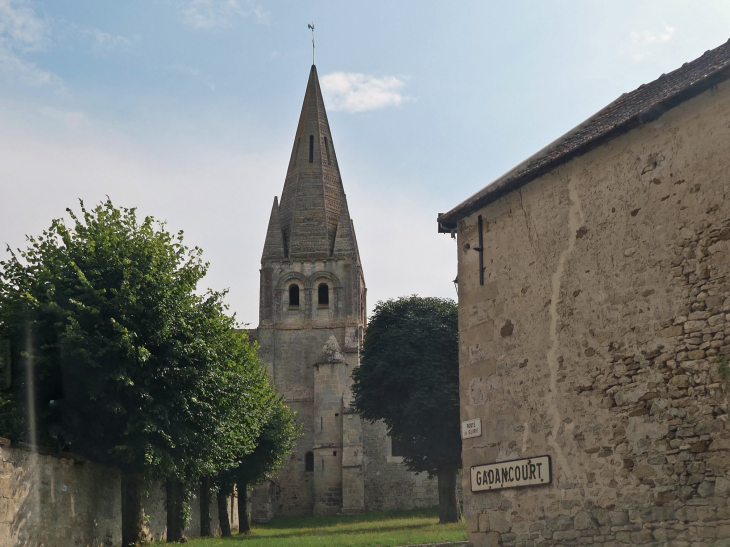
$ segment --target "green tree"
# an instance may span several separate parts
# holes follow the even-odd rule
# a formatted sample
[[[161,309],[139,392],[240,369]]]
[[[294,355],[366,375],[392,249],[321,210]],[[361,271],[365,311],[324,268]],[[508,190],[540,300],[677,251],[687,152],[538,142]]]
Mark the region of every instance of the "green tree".
[[[250,454],[244,455],[235,471],[236,488],[239,494],[238,514],[239,518],[239,533],[246,533],[250,531],[250,516],[246,497],[247,488],[263,481],[271,479],[277,470],[281,468],[284,458],[291,453],[296,443],[297,438],[301,437],[301,426],[296,425],[293,412],[278,398],[272,408],[272,412],[257,441],[257,446]]]
[[[355,406],[364,419],[371,421],[383,420],[391,437],[402,441],[404,449],[404,463],[409,470],[428,473],[429,477],[438,476],[440,523],[459,521],[460,517],[456,488],[456,474],[461,467],[460,413],[459,406],[458,325],[457,306],[452,300],[411,296],[378,303],[366,329],[360,366],[353,371]]]
[[[201,258],[201,249],[185,247],[182,232],[173,235],[150,216],[139,222],[134,209],[116,209],[109,199],[90,211],[82,204],[80,217],[69,210],[72,227],[57,219],[40,237],[29,237],[29,247],[0,263],[0,335],[10,342],[12,370],[11,402],[0,423],[9,423],[14,438],[30,440],[34,431],[38,442],[67,447],[94,460],[119,467],[122,472],[123,544],[130,545],[141,539],[142,493],[149,478],[166,478],[184,483],[201,474],[212,475],[232,465],[241,454],[252,452],[275,395],[265,371],[245,335],[234,332],[235,320],[225,314],[224,293],[209,291],[201,295],[195,290],[209,267]],[[35,409],[36,423],[29,423],[27,409]]]
[[[246,533],[250,531],[250,517],[246,493],[248,487],[270,479],[281,466],[285,457],[290,454],[295,445],[296,441],[301,435],[301,426],[296,425],[293,412],[284,403],[281,399],[277,398],[271,407],[271,413],[257,440],[256,448],[250,453],[242,455],[236,467],[219,473],[217,481],[220,489],[218,494],[229,495],[233,492],[234,484],[238,493],[238,505],[239,533]],[[219,516],[221,520],[221,529],[224,530],[228,522],[227,511],[222,513],[219,508]]]

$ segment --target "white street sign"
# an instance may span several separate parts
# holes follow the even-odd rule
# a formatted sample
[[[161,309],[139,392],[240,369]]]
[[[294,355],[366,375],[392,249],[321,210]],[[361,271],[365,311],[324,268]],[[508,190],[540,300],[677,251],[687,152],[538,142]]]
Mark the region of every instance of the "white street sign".
[[[462,439],[464,439],[481,436],[482,432],[481,425],[481,418],[475,418],[477,419],[462,421],[461,424],[461,429]]]
[[[549,455],[476,466],[471,467],[471,488],[472,492],[486,491],[528,486],[536,486],[550,484],[552,479],[551,472],[551,460]]]

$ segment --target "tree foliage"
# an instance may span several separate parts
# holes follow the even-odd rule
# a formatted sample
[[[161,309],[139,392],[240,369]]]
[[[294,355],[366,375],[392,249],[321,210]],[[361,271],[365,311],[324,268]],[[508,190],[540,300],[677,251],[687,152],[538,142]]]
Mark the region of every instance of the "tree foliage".
[[[290,454],[301,434],[301,426],[297,426],[294,418],[294,414],[283,402],[280,398],[276,398],[271,408],[271,413],[257,440],[257,444],[253,451],[241,457],[234,473],[236,484],[254,485],[272,478],[281,467],[286,456]]]
[[[281,398],[277,398],[272,402],[270,416],[256,441],[256,446],[252,452],[241,455],[236,466],[219,473],[216,481],[220,491],[226,494],[232,494],[235,485],[238,489],[239,499],[239,532],[245,532],[249,530],[249,520],[247,504],[241,497],[248,487],[272,478],[281,467],[286,456],[290,454],[294,447],[297,439],[301,437],[301,426],[296,424],[293,412],[286,406]]]
[[[184,478],[215,473],[253,450],[276,396],[264,370],[245,334],[236,332],[234,318],[227,316],[223,292],[195,292],[207,269],[199,249],[184,246],[182,232],[173,235],[151,217],[138,220],[135,209],[118,209],[108,200],[89,211],[81,202],[81,216],[68,210],[73,225],[57,219],[40,237],[29,237],[28,249],[11,253],[10,259],[0,263],[0,333],[10,344],[13,368],[10,411],[12,436],[28,440],[27,405],[36,405],[39,441],[56,442],[92,459],[149,476]],[[29,401],[25,395],[31,369],[36,391]]]
[[[452,300],[411,296],[378,303],[367,327],[360,366],[353,371],[355,406],[364,418],[370,421],[383,420],[387,426],[389,435],[402,440],[404,448],[404,463],[410,470],[435,476],[439,468],[461,469],[461,448],[459,416],[458,318],[456,305]]]
[[[353,371],[355,406],[364,419],[371,421],[384,420],[391,437],[401,440],[404,451],[403,463],[412,471],[428,473],[429,477],[438,476],[439,506],[440,523],[459,521],[460,514],[456,490],[456,473],[461,467],[458,344],[458,312],[456,304],[452,300],[411,296],[378,303],[366,329],[360,366]]]

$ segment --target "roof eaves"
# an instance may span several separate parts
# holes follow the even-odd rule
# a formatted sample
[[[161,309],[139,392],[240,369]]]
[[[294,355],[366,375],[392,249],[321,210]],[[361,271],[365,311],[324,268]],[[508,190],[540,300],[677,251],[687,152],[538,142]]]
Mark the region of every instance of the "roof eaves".
[[[438,215],[438,232],[443,233],[450,233],[455,230],[457,221],[509,193],[523,186],[538,177],[638,126],[655,120],[668,110],[714,86],[730,77],[730,67],[725,65],[713,71],[674,94],[652,104],[609,130],[588,139],[580,145],[554,159],[540,165],[538,161],[544,158],[569,141],[577,136],[625,97],[626,93],[586,120],[503,175],[449,211]],[[538,163],[534,168],[529,166]]]

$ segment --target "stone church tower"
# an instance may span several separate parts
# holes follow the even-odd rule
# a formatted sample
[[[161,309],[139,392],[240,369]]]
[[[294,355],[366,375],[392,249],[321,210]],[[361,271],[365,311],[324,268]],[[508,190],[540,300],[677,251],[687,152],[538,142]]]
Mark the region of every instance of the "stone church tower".
[[[312,65],[280,202],[274,197],[261,263],[259,328],[253,334],[260,344],[260,355],[286,404],[296,412],[304,434],[274,481],[255,487],[250,508],[254,522],[264,522],[277,515],[353,513],[369,510],[406,509],[438,505],[437,481],[407,471],[382,422],[367,424],[352,409],[352,372],[359,364],[359,352],[366,320],[366,288],[353,224],[351,220],[315,66]]]
[[[362,463],[362,420],[350,410],[352,369],[359,365],[359,349],[366,318],[366,289],[356,240],[316,71],[314,64],[311,69],[280,203],[274,198],[261,262],[260,319],[257,335],[262,357],[278,390],[304,427],[305,435],[299,442],[295,453],[280,474],[278,482],[279,503],[283,512],[321,514],[364,510],[364,494]]]

